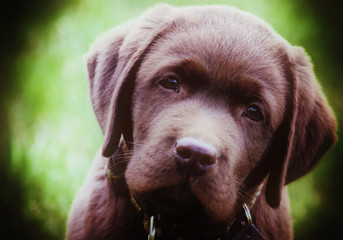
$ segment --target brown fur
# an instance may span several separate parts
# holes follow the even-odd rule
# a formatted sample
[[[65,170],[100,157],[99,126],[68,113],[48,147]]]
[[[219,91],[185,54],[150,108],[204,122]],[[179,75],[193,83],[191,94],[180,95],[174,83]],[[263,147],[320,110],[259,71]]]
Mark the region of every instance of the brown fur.
[[[104,135],[103,151],[97,157],[83,186],[73,204],[68,223],[67,239],[146,239],[146,234],[128,196],[116,193],[105,177],[104,167],[120,143],[133,143],[133,150],[126,150],[126,157],[117,156],[128,163],[125,173],[126,184],[134,195],[154,202],[155,194],[163,194],[153,205],[162,212],[184,214],[193,221],[213,225],[233,219],[243,202],[249,203],[263,181],[264,185],[261,195],[251,209],[255,224],[267,239],[292,239],[292,233],[286,185],[304,175],[314,167],[336,140],[335,129],[335,119],[315,79],[309,59],[301,48],[292,46],[277,34],[264,22],[251,15],[229,7],[199,7],[173,8],[166,5],[160,5],[144,13],[140,19],[106,33],[95,42],[87,56],[91,100]],[[176,166],[174,153],[176,141],[185,137],[191,137],[214,147],[218,153],[215,164],[203,174],[185,178]],[[265,119],[261,122],[252,121],[242,113],[252,104],[256,104],[262,111]],[[163,88],[158,82],[168,76],[174,76],[182,81],[179,92]],[[189,208],[190,214],[165,203],[165,198]],[[192,219],[193,210],[202,212],[206,219]],[[199,203],[200,208],[193,207],[194,202]]]

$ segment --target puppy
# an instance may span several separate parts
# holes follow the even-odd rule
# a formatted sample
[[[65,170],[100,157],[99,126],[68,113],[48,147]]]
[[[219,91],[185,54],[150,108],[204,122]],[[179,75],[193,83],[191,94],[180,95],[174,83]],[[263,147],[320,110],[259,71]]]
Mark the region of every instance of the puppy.
[[[174,8],[167,5],[158,5],[145,13],[137,20],[112,30],[98,38],[87,55],[87,62],[91,102],[104,135],[103,148],[96,158],[85,182],[73,203],[68,222],[67,239],[148,239],[203,239],[293,239],[286,185],[309,172],[336,141],[335,128],[335,119],[315,78],[310,61],[302,48],[292,46],[258,18],[233,8],[214,6]]]

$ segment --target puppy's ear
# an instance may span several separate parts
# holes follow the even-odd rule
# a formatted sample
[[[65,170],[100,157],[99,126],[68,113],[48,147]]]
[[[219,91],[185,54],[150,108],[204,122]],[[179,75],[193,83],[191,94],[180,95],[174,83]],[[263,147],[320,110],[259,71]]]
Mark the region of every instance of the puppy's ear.
[[[117,80],[113,79],[113,75],[118,65],[120,48],[127,34],[127,28],[123,26],[123,27],[116,28],[98,37],[85,57],[87,64],[90,97],[94,111],[103,133],[105,133],[106,129],[107,113],[108,115],[110,99],[117,84]]]
[[[136,75],[145,56],[148,52],[150,48],[159,37],[163,36],[163,32],[168,30],[170,23],[168,17],[168,13],[172,8],[167,5],[159,5],[154,8],[149,10],[137,20],[128,24],[110,31],[99,38],[93,45],[86,57],[88,70],[91,101],[96,115],[104,135],[103,154],[106,157],[112,156],[118,146],[122,134],[128,142],[132,142],[132,125],[131,112],[132,94],[134,87]]]
[[[290,98],[288,102],[286,117],[277,132],[274,144],[270,149],[274,149],[269,152],[271,168],[267,184],[266,197],[270,206],[275,207],[279,205],[281,198],[281,190],[283,186],[303,176],[316,166],[320,160],[338,138],[335,133],[336,127],[336,123],[335,118],[315,78],[309,58],[305,53],[302,48],[297,47],[293,47],[289,53],[290,63],[289,77],[291,84]]]

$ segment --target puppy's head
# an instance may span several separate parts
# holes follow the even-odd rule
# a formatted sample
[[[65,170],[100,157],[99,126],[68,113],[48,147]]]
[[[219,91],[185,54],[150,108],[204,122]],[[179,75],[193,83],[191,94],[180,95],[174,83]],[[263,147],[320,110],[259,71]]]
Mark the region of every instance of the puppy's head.
[[[133,145],[125,174],[129,189],[146,203],[148,207],[163,213],[183,216],[206,215],[210,221],[221,222],[233,217],[242,202],[247,202],[258,186],[267,178],[266,198],[271,207],[276,207],[280,204],[281,192],[284,185],[301,177],[313,168],[336,140],[334,117],[314,77],[309,59],[301,48],[291,46],[263,22],[253,16],[228,7],[208,7],[174,8],[164,5],[160,5],[144,14],[139,20],[105,34],[96,41],[87,57],[91,100],[104,135],[103,154],[107,158],[115,152],[121,137]]]

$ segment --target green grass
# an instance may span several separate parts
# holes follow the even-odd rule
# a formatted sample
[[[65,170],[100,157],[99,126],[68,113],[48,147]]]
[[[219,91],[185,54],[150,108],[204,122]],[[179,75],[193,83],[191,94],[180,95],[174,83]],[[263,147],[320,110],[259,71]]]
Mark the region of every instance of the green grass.
[[[85,0],[74,2],[57,17],[44,25],[37,26],[29,31],[28,38],[28,44],[29,48],[16,63],[15,67],[16,77],[19,81],[21,90],[11,105],[11,137],[12,171],[22,180],[25,192],[25,215],[42,223],[49,233],[57,239],[63,238],[65,223],[72,200],[86,175],[92,160],[102,142],[102,135],[92,110],[88,96],[87,81],[85,65],[83,58],[93,40],[101,33],[125,21],[136,17],[148,7],[153,5],[158,1],[123,1],[102,0],[98,1]],[[268,21],[274,28],[278,32],[295,45],[306,43],[310,37],[316,34],[312,18],[297,5],[297,1],[266,0],[244,1],[188,1],[177,0],[168,2],[174,5],[205,4],[209,3],[228,4],[253,13]],[[291,196],[293,209],[292,214],[296,223],[305,218],[309,207],[318,204],[319,198],[313,186],[313,175],[289,187],[289,192]]]

